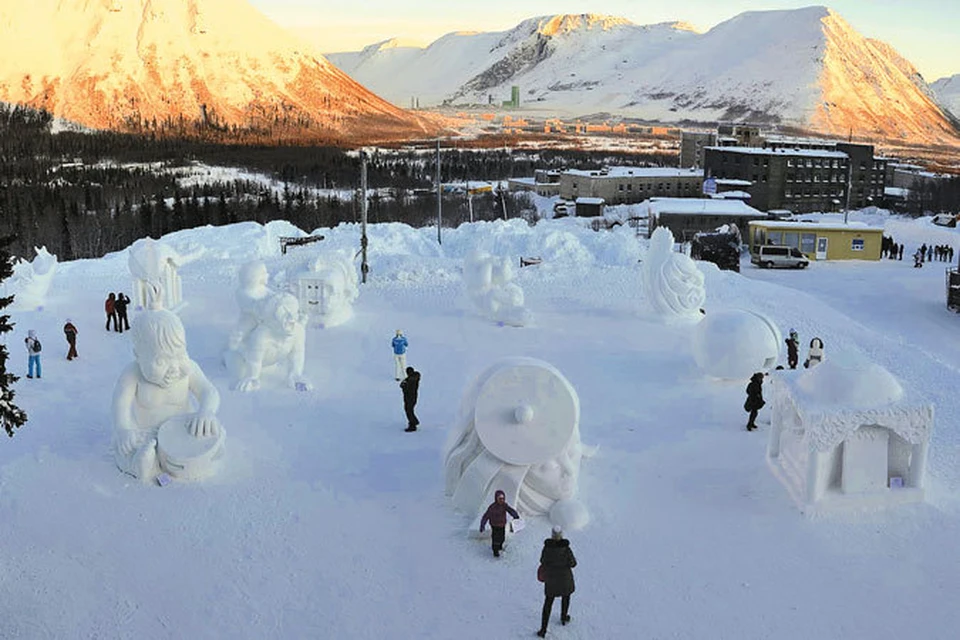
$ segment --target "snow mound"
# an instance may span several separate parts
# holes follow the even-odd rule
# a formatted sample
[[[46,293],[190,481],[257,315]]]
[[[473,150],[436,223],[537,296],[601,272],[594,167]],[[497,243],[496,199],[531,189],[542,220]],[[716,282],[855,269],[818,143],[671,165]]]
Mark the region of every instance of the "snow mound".
[[[710,312],[696,326],[692,343],[693,355],[699,367],[707,374],[721,379],[747,379],[755,372],[773,369],[778,359],[782,336],[776,326],[769,318],[755,311],[730,309]]]
[[[842,354],[804,372],[797,381],[797,387],[821,404],[862,407],[872,407],[895,403],[903,397],[903,388],[894,376],[882,366],[851,354]]]

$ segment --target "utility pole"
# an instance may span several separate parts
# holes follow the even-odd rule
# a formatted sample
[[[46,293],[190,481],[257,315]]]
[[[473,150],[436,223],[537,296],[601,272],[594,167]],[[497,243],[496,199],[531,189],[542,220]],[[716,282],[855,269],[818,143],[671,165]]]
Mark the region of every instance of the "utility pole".
[[[367,248],[368,244],[367,233],[367,220],[368,216],[367,195],[367,153],[361,150],[361,237],[361,273],[362,283],[367,283],[367,275],[369,268],[367,261]]]
[[[468,206],[469,212],[469,219],[472,224],[474,221],[474,217],[472,203],[472,193],[469,181],[467,183]]]
[[[437,230],[438,244],[442,244],[441,227],[442,229],[442,194],[441,171],[440,138],[437,138],[436,172],[438,213],[437,226]]]
[[[852,184],[852,158],[848,156],[848,166],[846,186],[846,195],[844,213],[844,225],[846,225],[848,221],[848,216],[850,205],[850,195]]]

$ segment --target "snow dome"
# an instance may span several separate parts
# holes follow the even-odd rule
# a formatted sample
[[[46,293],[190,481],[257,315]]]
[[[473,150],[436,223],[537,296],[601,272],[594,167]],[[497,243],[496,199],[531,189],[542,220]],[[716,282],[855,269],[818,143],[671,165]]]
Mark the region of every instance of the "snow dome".
[[[797,381],[798,390],[823,404],[868,407],[883,405],[898,401],[903,395],[903,390],[900,384],[892,374],[882,366],[851,354],[842,354],[804,372]]]
[[[692,344],[693,355],[699,367],[707,374],[718,378],[733,379],[747,379],[755,372],[773,368],[777,363],[782,336],[778,328],[769,318],[755,311],[732,309],[710,312],[695,328]]]

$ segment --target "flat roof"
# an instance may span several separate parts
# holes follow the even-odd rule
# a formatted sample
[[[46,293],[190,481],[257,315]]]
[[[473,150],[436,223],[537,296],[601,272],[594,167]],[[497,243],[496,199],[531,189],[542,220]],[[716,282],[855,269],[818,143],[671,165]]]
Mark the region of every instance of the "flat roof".
[[[870,226],[865,223],[857,221],[849,222],[847,224],[839,223],[830,223],[826,224],[814,222],[774,221],[757,220],[748,222],[751,225],[761,225],[769,229],[779,229],[783,230],[796,229],[814,229],[832,231],[876,232],[882,232],[884,228]]]
[[[599,178],[653,177],[703,177],[703,169],[684,169],[668,167],[640,167],[616,166],[601,170],[567,170],[563,174],[586,177]]]
[[[772,149],[753,147],[733,147],[711,146],[704,149],[724,151],[730,151],[747,155],[771,155],[794,156],[828,158],[848,159],[848,155],[845,152],[814,149],[806,149],[784,148]]]
[[[605,201],[603,198],[595,197],[578,197],[575,201],[576,204],[601,205],[605,203]]]
[[[727,178],[714,178],[717,185],[740,186],[752,186],[753,182],[748,180]]]

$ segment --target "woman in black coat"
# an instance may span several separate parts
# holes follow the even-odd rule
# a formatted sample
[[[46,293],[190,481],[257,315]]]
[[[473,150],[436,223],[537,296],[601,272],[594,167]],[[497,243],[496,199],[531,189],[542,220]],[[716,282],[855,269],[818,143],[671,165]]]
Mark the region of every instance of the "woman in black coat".
[[[571,620],[568,614],[571,594],[575,591],[575,584],[572,570],[577,564],[568,540],[563,538],[562,531],[559,526],[555,526],[550,539],[545,540],[540,561],[541,566],[539,575],[543,578],[545,599],[542,611],[541,628],[536,634],[540,637],[545,637],[549,618],[552,610],[553,602],[556,597],[561,597],[561,624],[565,625]]]
[[[765,404],[762,394],[762,385],[764,374],[757,371],[751,378],[751,380],[746,389],[747,397],[744,406],[744,410],[749,412],[749,419],[746,427],[749,432],[756,429],[755,421],[759,411]]]

